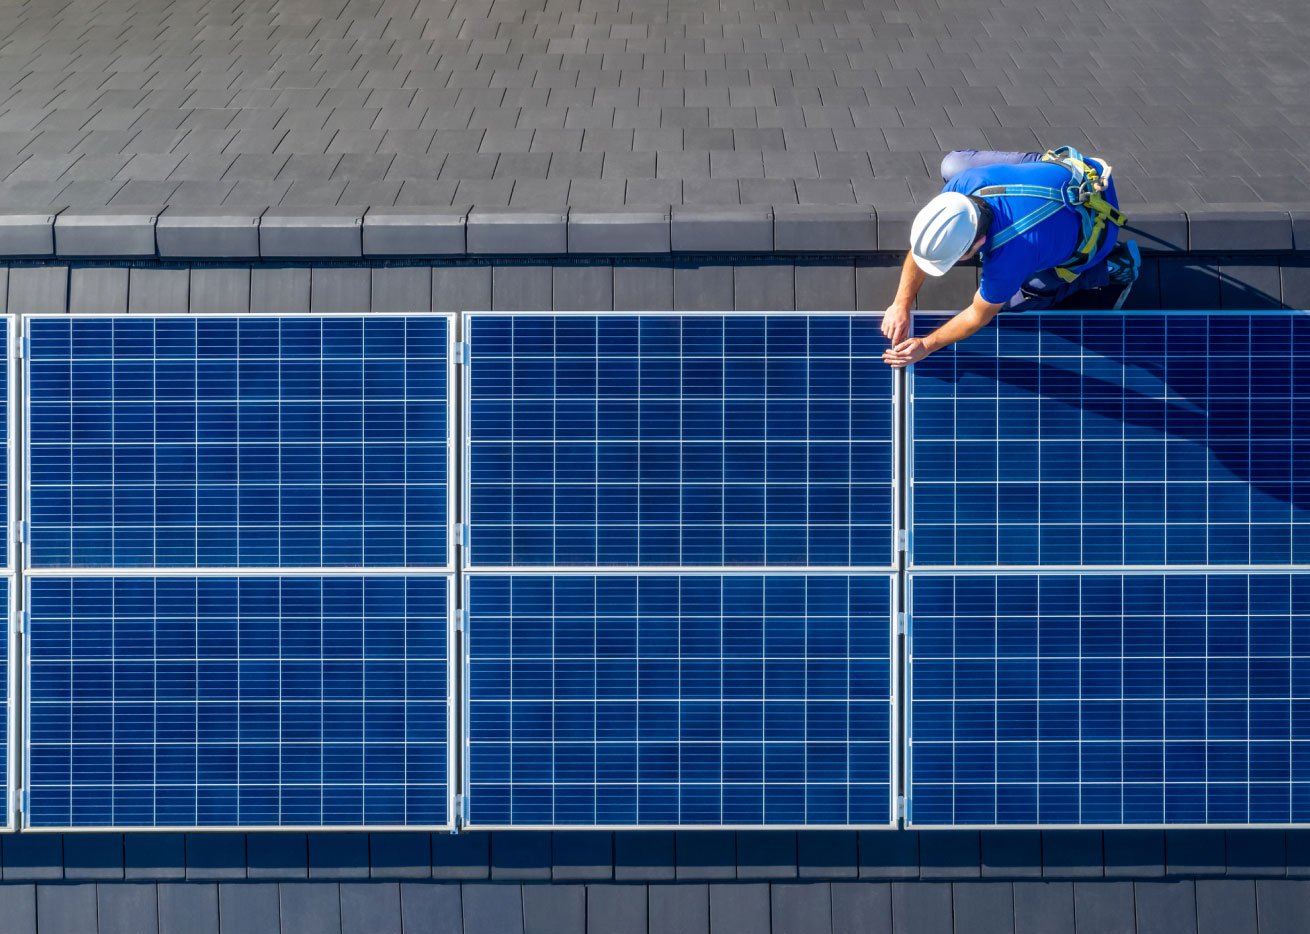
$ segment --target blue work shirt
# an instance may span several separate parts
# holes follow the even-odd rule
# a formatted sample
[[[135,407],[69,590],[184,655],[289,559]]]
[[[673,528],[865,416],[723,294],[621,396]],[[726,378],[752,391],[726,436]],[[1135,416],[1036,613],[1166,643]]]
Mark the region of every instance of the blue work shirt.
[[[995,304],[1006,304],[1030,278],[1069,261],[1078,246],[1082,233],[1081,221],[1072,209],[1063,209],[994,251],[990,249],[990,238],[1048,202],[1038,198],[1020,196],[984,198],[994,211],[987,241],[980,250],[982,266],[979,290],[984,301]],[[1055,163],[1030,162],[1018,164],[999,164],[969,169],[954,176],[943,188],[943,192],[956,192],[968,195],[991,185],[1027,184],[1060,189],[1070,182],[1070,171]],[[1089,266],[1101,261],[1117,241],[1118,226],[1109,225],[1108,236]],[[1105,196],[1108,202],[1117,208],[1118,202],[1112,175]]]

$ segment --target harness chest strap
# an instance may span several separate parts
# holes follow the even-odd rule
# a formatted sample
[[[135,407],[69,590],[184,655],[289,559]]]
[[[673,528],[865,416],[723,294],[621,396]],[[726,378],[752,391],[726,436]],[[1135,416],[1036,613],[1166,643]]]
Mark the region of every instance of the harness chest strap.
[[[1079,244],[1071,258],[1054,269],[1058,276],[1066,282],[1072,282],[1085,269],[1104,243],[1110,225],[1123,226],[1127,217],[1105,199],[1104,194],[1111,168],[1107,163],[1103,174],[1076,150],[1068,146],[1044,152],[1040,161],[1063,165],[1071,174],[1071,183],[1063,188],[1021,184],[988,186],[972,193],[979,197],[1031,197],[1047,202],[1016,221],[992,238],[989,249],[997,249],[1067,207],[1078,215],[1082,228]]]

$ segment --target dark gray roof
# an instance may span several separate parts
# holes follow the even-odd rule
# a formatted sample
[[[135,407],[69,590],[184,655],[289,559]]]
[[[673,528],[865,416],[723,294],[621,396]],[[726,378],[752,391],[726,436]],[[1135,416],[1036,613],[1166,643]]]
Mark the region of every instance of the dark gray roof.
[[[11,934],[217,934],[228,931],[270,934],[339,932],[343,934],[526,934],[547,931],[557,934],[717,934],[845,934],[849,932],[997,934],[1204,934],[1210,932],[1301,934],[1310,905],[1310,881],[1248,878],[1135,881],[858,881],[774,883],[694,882],[676,884],[580,883],[516,883],[405,881],[95,882],[16,884],[0,888],[0,906]]]
[[[1115,164],[1122,201],[1182,204],[1310,201],[1309,14],[1303,0],[1121,0],[1059,5],[1037,0],[719,0],[569,0],[344,0],[336,4],[115,0],[94,4],[0,0],[0,210],[70,206],[305,208],[455,205],[545,211],[651,205],[909,204],[936,191],[938,161],[949,148],[1036,148],[1067,143],[1086,147]]]

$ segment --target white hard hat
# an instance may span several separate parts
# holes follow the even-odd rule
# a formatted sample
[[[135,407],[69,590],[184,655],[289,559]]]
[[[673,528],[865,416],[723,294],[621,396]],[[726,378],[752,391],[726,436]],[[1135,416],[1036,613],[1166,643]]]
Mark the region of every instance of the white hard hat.
[[[915,217],[911,230],[911,253],[916,264],[929,276],[942,276],[970,249],[978,236],[979,209],[970,198],[957,192],[945,192],[933,198]]]

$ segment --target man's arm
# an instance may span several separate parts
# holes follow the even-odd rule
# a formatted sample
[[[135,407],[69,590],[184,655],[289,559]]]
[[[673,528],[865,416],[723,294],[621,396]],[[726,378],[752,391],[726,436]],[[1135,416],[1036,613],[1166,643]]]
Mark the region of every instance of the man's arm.
[[[1004,305],[986,302],[978,291],[975,296],[972,304],[925,337],[904,340],[884,352],[882,360],[894,368],[903,368],[919,361],[935,351],[970,337],[993,319]]]
[[[908,335],[913,303],[926,278],[925,274],[914,261],[911,254],[907,253],[902,269],[899,285],[895,298],[884,314],[882,325],[882,333],[894,344],[900,343]]]

